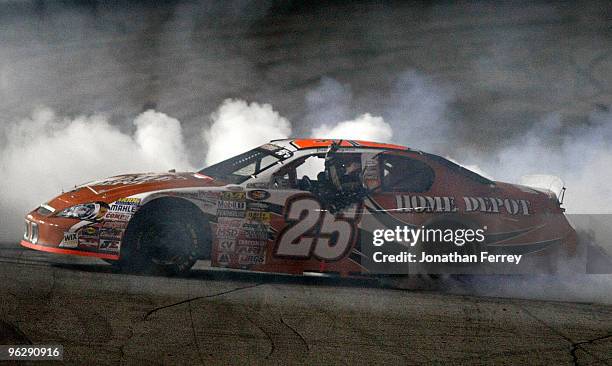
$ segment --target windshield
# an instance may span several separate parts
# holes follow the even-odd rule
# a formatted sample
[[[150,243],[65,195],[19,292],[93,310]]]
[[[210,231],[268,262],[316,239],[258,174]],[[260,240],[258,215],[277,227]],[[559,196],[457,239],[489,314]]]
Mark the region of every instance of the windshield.
[[[241,154],[229,159],[200,170],[199,173],[212,177],[219,180],[233,184],[240,184],[249,178],[258,174],[273,165],[292,156],[292,152],[282,147],[271,144],[267,144]]]

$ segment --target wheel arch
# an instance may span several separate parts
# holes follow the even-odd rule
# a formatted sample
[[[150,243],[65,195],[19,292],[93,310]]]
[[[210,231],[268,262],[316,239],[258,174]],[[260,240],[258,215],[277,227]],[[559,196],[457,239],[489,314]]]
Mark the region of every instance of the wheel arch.
[[[141,204],[136,212],[129,221],[122,241],[122,247],[126,244],[138,223],[139,217],[145,215],[151,214],[163,208],[169,208],[180,210],[190,219],[197,220],[199,224],[196,226],[201,229],[198,232],[198,237],[202,239],[205,248],[200,259],[206,259],[210,257],[210,253],[212,246],[212,232],[210,224],[214,220],[214,215],[206,212],[194,202],[188,198],[166,194],[153,194],[142,199]]]

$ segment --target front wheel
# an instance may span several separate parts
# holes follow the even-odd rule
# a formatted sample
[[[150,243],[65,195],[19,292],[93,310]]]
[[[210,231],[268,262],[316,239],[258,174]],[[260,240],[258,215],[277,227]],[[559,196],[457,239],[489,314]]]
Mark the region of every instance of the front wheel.
[[[134,218],[128,229],[121,252],[120,266],[123,271],[135,273],[174,275],[188,272],[202,254],[206,244],[202,234],[202,223],[191,209],[182,205],[172,204],[158,204],[152,203],[150,207],[145,206]]]

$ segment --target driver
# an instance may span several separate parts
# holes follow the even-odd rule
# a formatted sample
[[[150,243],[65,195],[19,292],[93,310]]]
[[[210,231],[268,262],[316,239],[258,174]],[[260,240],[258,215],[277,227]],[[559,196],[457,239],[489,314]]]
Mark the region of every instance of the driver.
[[[356,192],[362,188],[361,175],[361,162],[359,156],[353,158],[343,159],[335,158],[329,161],[327,165],[329,180],[339,192],[345,193]]]
[[[362,189],[361,178],[361,160],[358,154],[341,154],[340,157],[337,153],[340,147],[342,140],[339,142],[334,142],[329,148],[325,157],[325,175],[328,181],[338,193],[343,193],[352,192],[361,187]]]

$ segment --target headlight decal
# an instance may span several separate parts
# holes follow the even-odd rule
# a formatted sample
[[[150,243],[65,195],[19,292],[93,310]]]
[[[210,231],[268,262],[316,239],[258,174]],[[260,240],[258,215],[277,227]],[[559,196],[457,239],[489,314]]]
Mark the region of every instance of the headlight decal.
[[[103,218],[106,213],[109,209],[107,204],[103,202],[93,202],[91,203],[81,204],[70,207],[65,209],[61,211],[57,214],[58,217],[73,218],[82,220],[93,221],[98,221]]]

